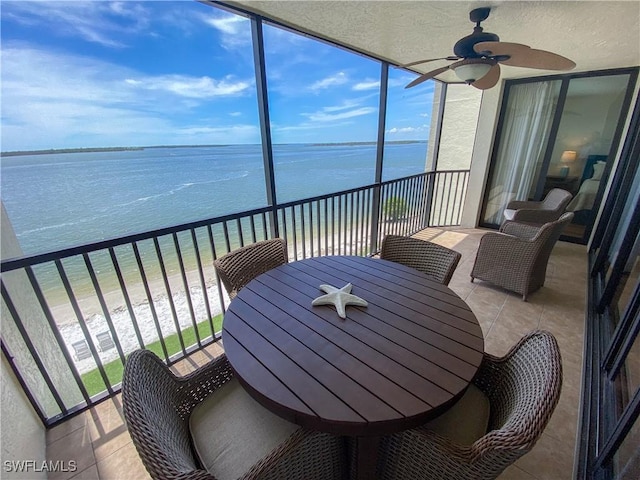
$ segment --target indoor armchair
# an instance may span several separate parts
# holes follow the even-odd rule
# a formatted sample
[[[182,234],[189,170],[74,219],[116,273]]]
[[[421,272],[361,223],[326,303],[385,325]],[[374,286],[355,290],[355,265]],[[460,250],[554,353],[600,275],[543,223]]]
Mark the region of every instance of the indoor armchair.
[[[567,206],[572,198],[572,193],[561,189],[555,188],[548,192],[545,198],[541,201],[519,201],[515,200],[508,203],[504,212],[505,220],[523,222],[539,225],[557,220],[565,211]]]

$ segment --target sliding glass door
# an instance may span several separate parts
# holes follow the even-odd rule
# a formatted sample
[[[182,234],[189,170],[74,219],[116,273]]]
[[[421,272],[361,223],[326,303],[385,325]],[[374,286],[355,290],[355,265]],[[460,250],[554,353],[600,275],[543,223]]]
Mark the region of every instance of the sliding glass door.
[[[638,163],[640,156],[640,99],[636,99],[635,111],[612,183],[611,188],[590,245],[589,256],[589,302],[585,333],[584,381],[583,385],[578,469],[576,478],[580,480],[628,480],[640,478],[640,362],[640,169]]]
[[[483,207],[482,225],[496,227],[501,224],[504,207],[511,200],[542,200],[553,187],[570,191],[574,198],[566,209],[574,212],[574,221],[565,231],[565,238],[584,243],[588,240],[620,139],[622,125],[627,113],[638,70],[627,70],[622,71],[552,77],[536,81],[532,79],[507,82],[498,131],[497,144],[491,164],[490,177]]]
[[[502,222],[503,211],[507,203],[512,200],[530,198],[535,190],[536,171],[539,171],[549,139],[555,108],[560,91],[561,80],[547,82],[536,82],[514,85],[505,92],[506,104],[503,108],[500,135],[500,140],[492,166],[492,174],[488,186],[485,200],[483,220],[485,224],[498,225]]]

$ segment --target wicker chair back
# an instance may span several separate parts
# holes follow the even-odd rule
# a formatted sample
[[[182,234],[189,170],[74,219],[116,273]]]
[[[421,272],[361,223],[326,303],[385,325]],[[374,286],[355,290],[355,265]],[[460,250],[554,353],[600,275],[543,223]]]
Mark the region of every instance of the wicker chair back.
[[[382,243],[380,258],[402,264],[416,269],[432,277],[441,284],[448,285],[461,257],[460,253],[440,245],[431,242],[410,237],[395,235],[386,235]]]
[[[288,262],[288,256],[286,242],[280,237],[251,244],[232,251],[214,261],[214,266],[231,299],[235,298],[239,290],[260,274]]]

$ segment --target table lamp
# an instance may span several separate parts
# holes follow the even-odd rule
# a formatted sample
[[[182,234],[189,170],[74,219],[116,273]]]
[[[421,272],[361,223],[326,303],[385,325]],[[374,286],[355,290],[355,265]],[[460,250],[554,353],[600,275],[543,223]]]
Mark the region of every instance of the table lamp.
[[[569,164],[576,160],[577,156],[577,151],[565,150],[562,154],[560,159],[563,165],[560,169],[560,175],[565,178],[569,174],[570,168]]]

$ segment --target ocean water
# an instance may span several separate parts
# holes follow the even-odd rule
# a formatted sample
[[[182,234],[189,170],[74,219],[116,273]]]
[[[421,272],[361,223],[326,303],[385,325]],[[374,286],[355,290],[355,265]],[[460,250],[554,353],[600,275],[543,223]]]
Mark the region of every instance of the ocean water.
[[[1,196],[22,249],[26,255],[54,251],[59,249],[266,206],[262,153],[260,145],[230,145],[226,146],[165,148],[157,147],[136,150],[101,152],[64,153],[2,157],[1,164]],[[374,183],[375,145],[274,145],[274,160],[278,202],[282,203]],[[383,176],[386,180],[423,172],[427,147],[425,143],[386,144]]]

